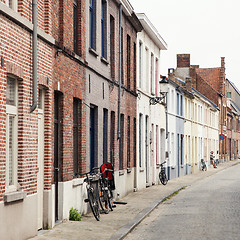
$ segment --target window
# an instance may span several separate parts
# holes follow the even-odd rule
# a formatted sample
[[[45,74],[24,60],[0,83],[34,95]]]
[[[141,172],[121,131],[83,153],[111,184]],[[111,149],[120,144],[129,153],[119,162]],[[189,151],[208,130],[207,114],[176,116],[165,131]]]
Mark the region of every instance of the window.
[[[123,50],[123,29],[121,26],[121,78],[122,82],[120,83],[124,84],[124,66],[123,55],[124,57]]]
[[[110,65],[111,75],[112,79],[115,79],[115,19],[110,14]]]
[[[130,126],[130,116],[128,116],[128,126],[127,141],[127,167],[130,168],[131,166],[130,151],[130,129],[131,131]]]
[[[124,155],[124,114],[121,114],[120,119],[120,131],[121,137],[119,143],[119,170],[122,170],[123,169]]]
[[[8,8],[10,8],[15,11],[18,11],[18,0],[6,0],[6,5],[10,7]]]
[[[180,99],[180,115],[183,116],[183,97],[181,94]]]
[[[74,46],[74,52],[77,53],[78,53],[78,5],[77,1],[79,0],[73,0],[73,30]]]
[[[7,77],[6,105],[6,190],[9,191],[15,191],[17,186],[17,170],[18,166],[17,157],[18,153],[17,149],[18,127],[18,94],[17,81],[16,79],[11,77]]]
[[[154,72],[153,74],[154,68],[154,56],[152,52],[151,54],[151,66],[150,70],[151,78],[151,94],[154,94],[154,82],[153,77],[154,79]]]
[[[142,86],[142,42],[139,42],[139,88],[143,87]]]
[[[101,41],[102,53],[102,57],[106,59],[107,59],[107,28],[106,30],[107,26],[107,7],[106,0],[102,0],[102,6],[101,23]]]
[[[139,114],[139,166],[141,169],[142,165],[142,114]]]
[[[155,64],[155,94],[157,97],[158,93],[158,60],[156,57]]]
[[[179,93],[177,93],[177,115],[179,115],[179,108],[180,104],[179,99]]]
[[[74,173],[78,173],[79,171],[79,162],[80,158],[79,157],[80,149],[79,142],[80,144],[79,137],[80,139],[81,127],[80,129],[81,123],[81,103],[80,99],[76,98],[74,98],[73,101],[73,169]]]
[[[145,55],[146,63],[145,70],[146,68],[145,75],[146,87],[146,91],[149,92],[149,51],[147,47],[145,49]]]
[[[231,98],[231,92],[227,92],[227,98]]]
[[[96,50],[96,0],[89,0],[89,42],[90,48],[91,48],[95,50]]]
[[[130,84],[131,68],[131,42],[130,44],[131,40],[131,39],[129,35],[127,35],[127,88],[130,89]]]

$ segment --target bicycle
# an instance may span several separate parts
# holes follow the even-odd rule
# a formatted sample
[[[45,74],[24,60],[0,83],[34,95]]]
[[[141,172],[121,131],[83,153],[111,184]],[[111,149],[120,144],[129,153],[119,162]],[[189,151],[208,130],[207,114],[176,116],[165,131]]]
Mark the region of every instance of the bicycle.
[[[201,170],[204,171],[204,170],[207,171],[207,167],[205,162],[204,159],[201,159]]]
[[[100,191],[99,198],[100,196],[99,202],[100,200],[100,205],[103,211],[104,211],[104,209],[102,203],[103,201],[104,203],[105,208],[108,212],[109,208],[112,212],[113,211],[112,204],[112,192],[111,192],[109,184],[108,179],[107,177],[104,177],[104,173],[108,171],[112,171],[113,170],[105,169],[100,175],[99,181]]]
[[[100,167],[100,183],[101,195],[100,193],[101,202],[103,202],[105,203],[105,207],[108,211],[110,209],[112,212],[114,207],[112,203],[113,195],[112,190],[116,189],[115,188],[114,179],[114,172],[112,164],[107,162],[107,163],[102,164]]]
[[[87,194],[88,198],[83,201],[85,202],[89,202],[90,207],[96,220],[99,221],[100,221],[100,217],[99,202],[99,196],[98,187],[99,175],[91,171],[86,173],[81,174],[77,174],[75,175],[86,176],[86,177],[83,182],[86,182]]]
[[[167,163],[166,162],[165,160],[164,162],[160,164],[161,169],[159,173],[159,177],[160,181],[163,185],[166,185],[168,181],[165,171],[165,167],[164,169],[163,164]]]

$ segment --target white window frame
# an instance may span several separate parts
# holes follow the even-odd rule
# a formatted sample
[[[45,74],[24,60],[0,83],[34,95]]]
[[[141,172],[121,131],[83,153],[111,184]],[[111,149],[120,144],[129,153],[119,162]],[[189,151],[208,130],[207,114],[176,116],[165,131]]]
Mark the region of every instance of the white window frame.
[[[17,12],[18,10],[18,0],[6,0],[6,5],[13,10]]]
[[[15,80],[15,106],[6,104],[6,192],[12,192],[17,190],[17,185],[18,181],[17,177],[18,161],[18,112],[18,86],[17,81],[14,77],[9,77],[7,78],[11,78]],[[13,178],[13,184],[10,185],[9,180],[10,180],[9,169],[9,120],[10,115],[14,117],[13,128],[13,138],[12,149],[14,149],[13,154],[12,152],[13,160],[12,172]]]

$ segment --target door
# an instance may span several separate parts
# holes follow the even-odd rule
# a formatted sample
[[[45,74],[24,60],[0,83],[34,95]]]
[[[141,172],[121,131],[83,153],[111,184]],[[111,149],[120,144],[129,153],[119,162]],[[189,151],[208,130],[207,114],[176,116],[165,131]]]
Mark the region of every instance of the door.
[[[38,167],[37,182],[37,186],[38,206],[38,229],[42,229],[43,227],[43,200],[44,180],[44,108],[43,110],[44,102],[44,97],[43,90],[39,89],[39,95],[38,114]]]
[[[59,200],[58,191],[58,184],[60,180],[61,182],[61,169],[62,153],[63,143],[62,138],[63,140],[62,133],[62,102],[61,104],[62,98],[62,94],[59,92],[55,91],[54,100],[54,173],[55,193],[55,221],[59,220],[58,215],[58,198]]]
[[[97,166],[97,155],[98,151],[97,146],[97,111],[97,107],[91,105],[90,112],[90,171],[92,168]]]

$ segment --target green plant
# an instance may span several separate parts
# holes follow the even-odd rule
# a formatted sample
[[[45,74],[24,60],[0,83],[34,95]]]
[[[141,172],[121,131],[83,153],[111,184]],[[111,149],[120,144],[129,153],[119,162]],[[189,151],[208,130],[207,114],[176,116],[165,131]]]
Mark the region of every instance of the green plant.
[[[73,208],[71,208],[69,212],[69,220],[74,221],[81,221],[82,217],[78,210]]]

